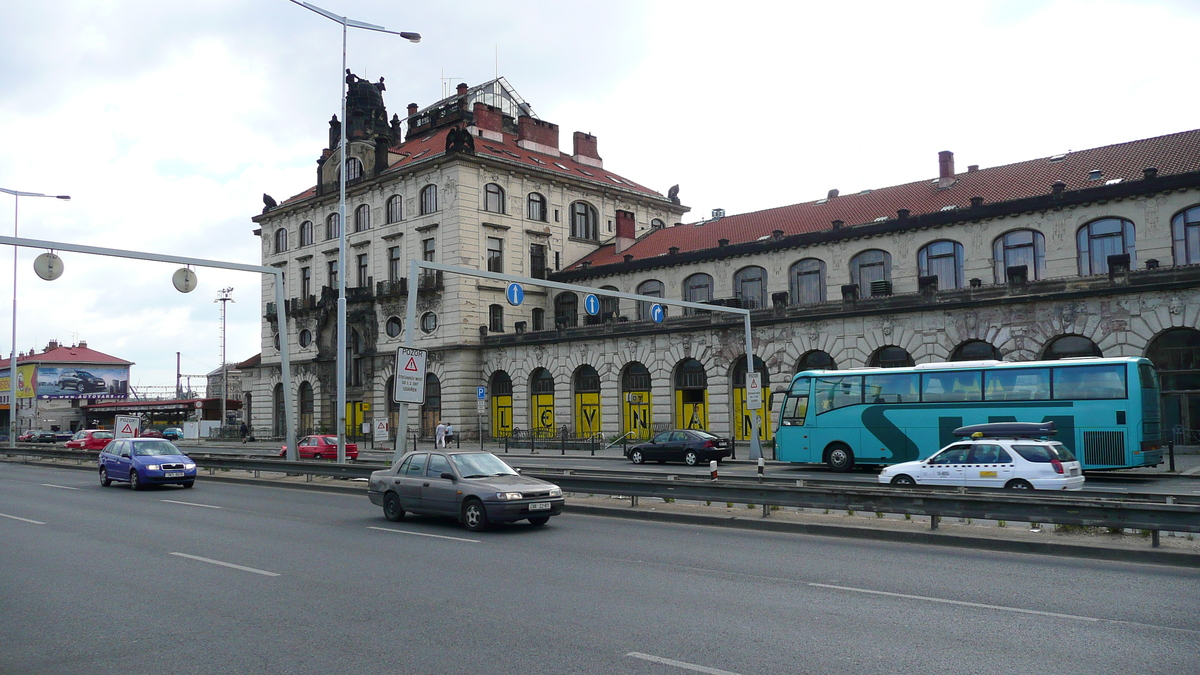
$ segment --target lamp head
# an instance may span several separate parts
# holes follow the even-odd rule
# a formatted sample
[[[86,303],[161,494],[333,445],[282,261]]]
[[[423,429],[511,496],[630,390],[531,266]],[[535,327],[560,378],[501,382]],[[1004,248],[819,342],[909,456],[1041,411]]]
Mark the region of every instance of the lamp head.
[[[400,32],[399,35],[413,43],[419,43],[421,40],[421,36],[419,33],[409,32]]]

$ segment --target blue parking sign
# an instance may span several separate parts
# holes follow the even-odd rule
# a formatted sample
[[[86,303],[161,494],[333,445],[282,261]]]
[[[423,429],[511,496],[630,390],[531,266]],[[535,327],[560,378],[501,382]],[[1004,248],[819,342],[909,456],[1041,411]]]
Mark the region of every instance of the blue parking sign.
[[[487,389],[486,386],[478,386],[477,389],[477,399],[482,400],[486,399],[486,393]]]

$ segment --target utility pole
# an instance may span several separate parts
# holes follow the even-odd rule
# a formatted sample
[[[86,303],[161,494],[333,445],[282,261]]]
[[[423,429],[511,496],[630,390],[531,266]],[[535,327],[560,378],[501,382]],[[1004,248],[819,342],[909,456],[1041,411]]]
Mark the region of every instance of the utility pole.
[[[230,286],[219,290],[221,296],[213,302],[221,302],[221,328],[220,333],[222,385],[221,404],[220,433],[224,431],[227,417],[227,397],[228,393],[226,351],[226,307],[228,302],[232,302],[231,294],[234,289]]]
[[[176,399],[183,399],[181,384],[181,361],[180,363],[181,353],[177,351],[177,359],[176,382]]]

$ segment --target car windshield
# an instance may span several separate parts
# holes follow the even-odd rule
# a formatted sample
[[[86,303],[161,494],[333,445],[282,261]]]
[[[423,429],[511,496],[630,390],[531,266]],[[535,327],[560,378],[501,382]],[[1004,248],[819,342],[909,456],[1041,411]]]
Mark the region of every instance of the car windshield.
[[[133,444],[133,455],[138,456],[154,456],[181,455],[180,451],[171,443],[164,441],[154,441],[150,442],[141,442]]]
[[[458,473],[464,478],[476,478],[503,475],[518,475],[517,472],[500,459],[489,453],[471,453],[469,454],[456,454],[451,456]]]

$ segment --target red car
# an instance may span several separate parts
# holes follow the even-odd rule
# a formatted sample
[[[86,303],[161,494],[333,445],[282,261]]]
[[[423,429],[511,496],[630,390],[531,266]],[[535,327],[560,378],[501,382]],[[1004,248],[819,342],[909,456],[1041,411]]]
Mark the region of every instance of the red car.
[[[109,430],[81,430],[76,433],[72,439],[66,442],[65,446],[70,449],[101,450],[109,444],[114,438],[114,433]]]
[[[298,459],[337,459],[337,443],[338,437],[334,435],[316,435],[303,438],[298,444]],[[348,460],[356,460],[358,456],[358,446],[353,443],[345,443],[345,455]],[[283,445],[279,454],[280,457],[286,457],[287,446]]]

